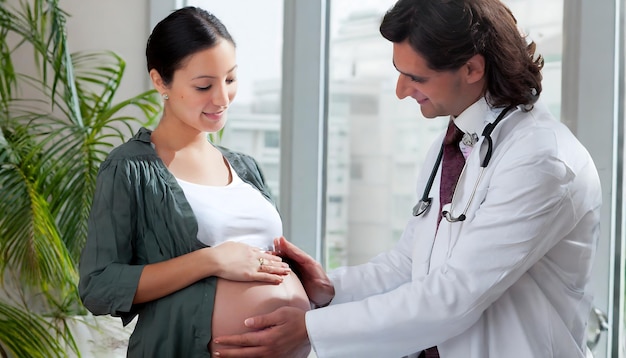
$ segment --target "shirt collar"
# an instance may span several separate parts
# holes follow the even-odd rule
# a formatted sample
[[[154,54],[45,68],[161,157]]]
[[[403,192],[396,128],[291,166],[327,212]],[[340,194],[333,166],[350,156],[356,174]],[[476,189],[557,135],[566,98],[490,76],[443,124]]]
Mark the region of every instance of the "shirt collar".
[[[458,116],[452,118],[456,126],[465,133],[475,133],[480,136],[487,122],[492,122],[495,120],[496,116],[484,96],[481,96],[481,98],[467,108]]]
[[[152,131],[144,127],[141,127],[134,136],[133,138],[134,140],[138,140],[145,143],[151,143],[151,135]]]

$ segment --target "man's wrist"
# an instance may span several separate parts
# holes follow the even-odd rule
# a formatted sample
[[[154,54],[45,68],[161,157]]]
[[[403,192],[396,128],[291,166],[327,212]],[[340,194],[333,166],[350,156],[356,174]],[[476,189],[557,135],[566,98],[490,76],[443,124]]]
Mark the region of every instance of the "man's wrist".
[[[328,306],[332,301],[334,297],[334,294],[328,301],[320,303],[313,301],[311,301],[313,308],[322,308]]]

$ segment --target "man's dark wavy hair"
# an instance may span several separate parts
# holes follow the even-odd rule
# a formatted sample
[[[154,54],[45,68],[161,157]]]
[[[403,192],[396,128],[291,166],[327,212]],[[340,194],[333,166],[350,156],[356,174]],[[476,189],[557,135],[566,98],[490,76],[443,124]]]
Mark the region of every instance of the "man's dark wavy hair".
[[[380,26],[382,37],[396,44],[408,40],[413,50],[425,58],[430,68],[436,71],[457,70],[475,55],[480,54],[485,58],[486,88],[489,103],[496,108],[511,105],[525,105],[528,109],[536,102],[541,92],[542,69],[544,61],[541,55],[535,56],[536,47],[534,42],[527,42],[525,36],[521,34],[517,26],[517,22],[511,11],[500,0],[399,0],[385,15]]]

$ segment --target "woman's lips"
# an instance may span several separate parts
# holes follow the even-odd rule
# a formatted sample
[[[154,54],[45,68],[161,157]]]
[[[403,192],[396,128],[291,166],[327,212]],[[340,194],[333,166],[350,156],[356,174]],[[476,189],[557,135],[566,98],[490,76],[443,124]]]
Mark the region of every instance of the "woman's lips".
[[[204,115],[208,118],[212,120],[219,120],[223,117],[224,111],[219,111],[221,112],[211,113],[203,112]]]

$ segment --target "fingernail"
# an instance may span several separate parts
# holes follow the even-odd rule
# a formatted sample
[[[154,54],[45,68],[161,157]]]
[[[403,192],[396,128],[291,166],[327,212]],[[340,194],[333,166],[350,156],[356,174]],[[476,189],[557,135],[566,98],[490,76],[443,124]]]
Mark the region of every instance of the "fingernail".
[[[212,355],[216,356],[220,356],[220,352],[216,352],[218,351],[212,353],[214,354]]]
[[[249,318],[244,321],[244,325],[247,327],[249,327],[254,324],[254,320],[251,318]]]

